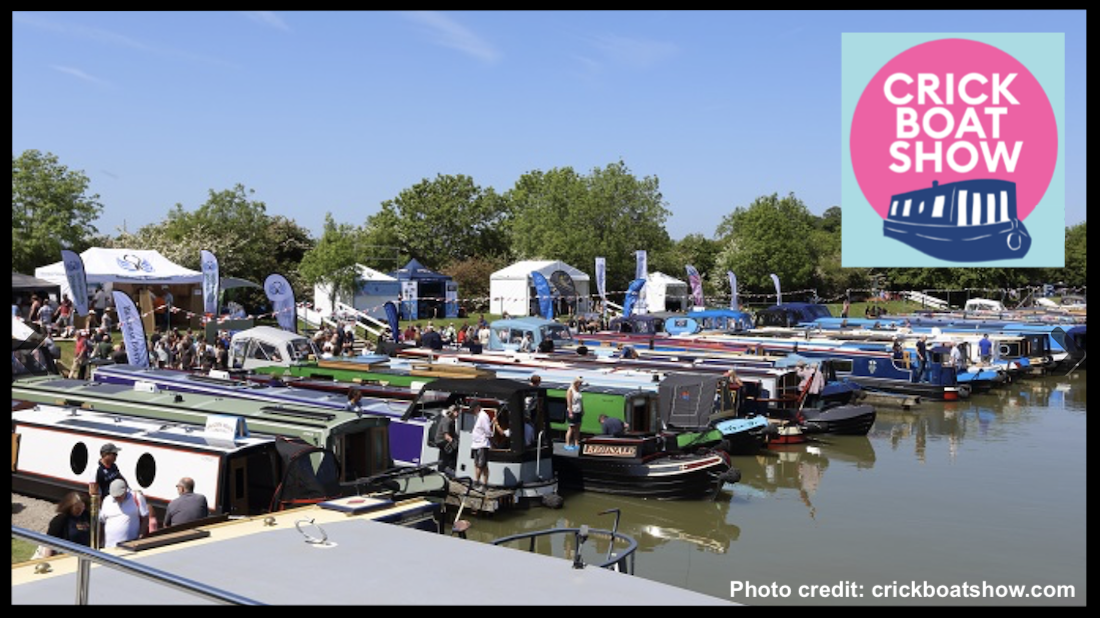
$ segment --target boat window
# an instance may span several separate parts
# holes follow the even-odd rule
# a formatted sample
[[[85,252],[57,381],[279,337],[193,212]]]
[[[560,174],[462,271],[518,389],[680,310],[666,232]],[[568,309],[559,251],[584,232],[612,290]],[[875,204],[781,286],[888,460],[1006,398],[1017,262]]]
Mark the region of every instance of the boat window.
[[[981,194],[976,192],[973,194],[972,209],[972,225],[979,225],[981,222]],[[989,223],[987,220],[985,223]]]
[[[1008,191],[1000,191],[1001,203],[1001,221],[1009,221],[1008,204]]]
[[[893,200],[891,207],[890,216],[896,216],[897,214],[898,200]]]
[[[997,222],[996,213],[996,195],[990,192],[987,196],[987,223]]]
[[[557,343],[572,343],[572,338],[567,327],[561,324],[553,324],[542,327],[543,337],[548,338]]]
[[[922,200],[918,208],[918,214],[922,214],[924,209],[925,202],[926,201]]]
[[[960,227],[969,225],[967,217],[966,206],[966,200],[968,193],[966,190],[959,189],[958,194],[958,211],[959,215],[958,220],[958,224]]]
[[[943,210],[945,202],[945,195],[940,195],[935,198],[931,215],[934,218],[940,218],[943,214]]]
[[[293,340],[290,344],[291,348],[291,358],[298,360],[307,360],[311,354],[315,357],[321,357],[315,345],[310,339],[303,338]]]
[[[910,212],[912,201],[912,199],[907,199],[904,203],[904,207],[902,216],[907,218],[910,214]]]
[[[70,468],[74,475],[83,476],[87,468],[89,460],[87,445],[82,442],[77,442],[73,447],[70,453]]]
[[[141,455],[138,459],[136,467],[136,481],[137,485],[135,488],[142,489],[150,487],[156,479],[157,471],[157,466],[155,458],[150,453],[146,452]]]

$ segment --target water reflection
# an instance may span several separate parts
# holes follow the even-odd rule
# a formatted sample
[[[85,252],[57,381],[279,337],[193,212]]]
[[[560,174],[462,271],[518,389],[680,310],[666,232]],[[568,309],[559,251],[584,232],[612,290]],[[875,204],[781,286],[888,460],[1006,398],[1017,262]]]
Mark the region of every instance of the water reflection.
[[[582,525],[607,530],[613,530],[615,519],[612,513],[601,514],[617,508],[620,514],[618,531],[634,538],[640,552],[649,552],[666,545],[685,545],[703,553],[725,554],[739,537],[742,530],[730,520],[731,501],[729,491],[717,493],[717,499],[678,501],[659,501],[586,492],[571,493],[565,497],[567,507],[561,511],[534,509],[520,513],[502,513],[492,519],[478,519],[469,535],[473,540],[488,541],[505,535],[550,528],[578,528]],[[539,539],[536,552],[573,560],[575,540],[570,534]],[[605,555],[608,549],[607,541],[593,535],[583,548],[586,563],[596,562],[596,555]]]
[[[797,490],[800,501],[806,506],[811,519],[816,518],[816,509],[812,501],[831,462],[868,469],[873,468],[875,461],[875,451],[871,440],[865,436],[826,436],[801,445],[787,445],[762,451],[754,455],[733,458],[733,463],[742,473],[741,481],[737,484],[726,488],[732,490],[734,502],[747,502],[760,497],[786,490]]]

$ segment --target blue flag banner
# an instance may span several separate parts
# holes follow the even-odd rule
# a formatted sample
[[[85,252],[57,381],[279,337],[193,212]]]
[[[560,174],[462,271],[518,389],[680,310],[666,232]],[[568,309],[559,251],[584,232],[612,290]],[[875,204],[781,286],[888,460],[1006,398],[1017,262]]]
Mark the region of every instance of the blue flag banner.
[[[70,291],[74,309],[79,316],[86,316],[89,310],[86,274],[82,257],[78,254],[70,250],[62,250],[61,254],[67,281]]]
[[[532,281],[535,286],[538,297],[540,310],[542,317],[549,320],[553,320],[553,298],[549,283],[545,277],[540,273],[536,271],[531,271],[531,277]]]
[[[202,288],[204,304],[204,314],[212,316],[216,316],[218,312],[219,274],[219,267],[217,258],[212,252],[205,250],[200,250],[200,261],[202,276]]]
[[[732,271],[728,271],[728,275],[731,289],[730,310],[739,310],[737,282],[736,276]]]
[[[123,338],[129,364],[141,367],[149,367],[149,356],[141,314],[128,294],[120,291],[113,291],[113,297],[118,318],[118,322]]]
[[[774,273],[770,275],[774,283],[776,291],[777,297],[777,304],[782,304],[781,291],[779,277]]]
[[[601,298],[601,302],[604,312],[606,312],[606,258],[602,257],[595,257],[595,269],[597,289],[598,294]]]
[[[636,250],[636,279],[642,279],[646,278],[648,269],[647,264],[647,250]]]
[[[394,342],[398,342],[399,332],[399,322],[398,309],[393,301],[387,301],[384,305],[384,309],[386,314],[392,337]]]
[[[698,271],[691,265],[686,265],[686,269],[692,293],[695,306],[700,307],[705,307],[701,277]]]
[[[640,278],[631,282],[627,290],[623,308],[623,316],[629,318],[638,298],[639,294],[646,282],[646,278]]]
[[[270,274],[264,282],[264,289],[275,313],[278,322],[281,328],[290,332],[296,333],[297,322],[295,298],[293,290],[286,278],[279,274]]]

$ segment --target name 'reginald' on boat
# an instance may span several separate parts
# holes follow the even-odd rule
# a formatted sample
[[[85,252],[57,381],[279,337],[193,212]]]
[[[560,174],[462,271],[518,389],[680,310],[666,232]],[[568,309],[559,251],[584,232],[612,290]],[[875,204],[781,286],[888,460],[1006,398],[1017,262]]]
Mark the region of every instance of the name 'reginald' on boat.
[[[1017,215],[1016,186],[1014,182],[992,179],[959,181],[942,185],[933,180],[932,187],[894,195],[884,225],[884,235],[898,240],[932,257],[958,262],[972,262],[1023,258],[1031,246],[1031,237]]]

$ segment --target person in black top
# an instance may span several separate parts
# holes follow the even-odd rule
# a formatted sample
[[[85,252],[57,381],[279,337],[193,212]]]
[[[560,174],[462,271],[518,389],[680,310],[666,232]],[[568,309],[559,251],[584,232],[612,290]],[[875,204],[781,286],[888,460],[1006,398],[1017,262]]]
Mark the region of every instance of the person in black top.
[[[602,427],[603,435],[606,435],[614,437],[620,437],[625,433],[627,426],[621,419],[610,417],[605,414],[601,414],[599,417],[599,421]]]
[[[106,443],[101,448],[101,456],[97,470],[96,475],[95,483],[98,487],[98,493],[101,498],[108,496],[110,484],[116,479],[123,478],[119,469],[116,463],[118,454],[120,450],[117,446],[112,443]]]
[[[927,372],[927,365],[928,361],[927,346],[926,341],[928,336],[921,336],[920,340],[916,343],[917,357],[919,365],[916,370],[915,382],[921,382],[924,376]]]
[[[47,535],[85,546],[91,546],[91,527],[90,514],[87,509],[89,500],[86,494],[74,491],[65,495],[56,507],[56,514],[48,524]],[[43,557],[54,556],[57,552],[47,547],[43,547]]]

